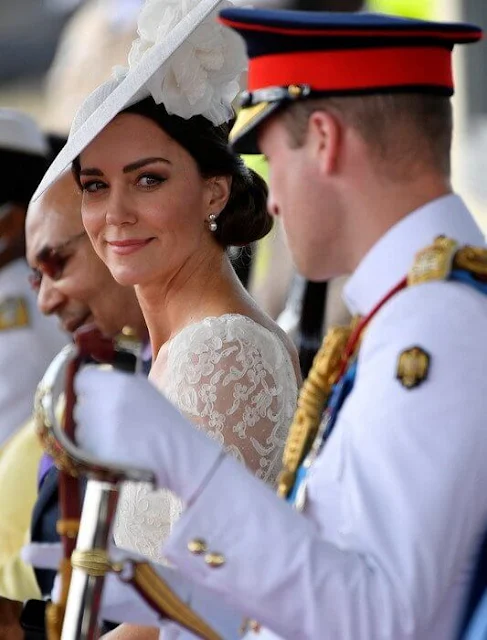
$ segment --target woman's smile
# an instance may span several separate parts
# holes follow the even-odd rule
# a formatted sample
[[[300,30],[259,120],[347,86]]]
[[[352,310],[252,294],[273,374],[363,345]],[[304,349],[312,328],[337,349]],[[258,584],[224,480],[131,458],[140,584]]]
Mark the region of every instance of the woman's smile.
[[[107,241],[107,244],[113,252],[119,255],[128,255],[138,251],[142,249],[155,239],[152,237],[145,239],[141,239],[137,238],[121,240]]]

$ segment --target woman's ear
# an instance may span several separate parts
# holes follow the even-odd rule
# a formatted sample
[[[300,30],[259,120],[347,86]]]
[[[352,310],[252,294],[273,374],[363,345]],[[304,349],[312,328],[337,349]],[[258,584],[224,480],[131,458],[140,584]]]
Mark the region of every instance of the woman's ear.
[[[213,214],[218,215],[225,207],[230,197],[232,184],[232,176],[214,176],[208,180],[209,193],[208,210],[208,215],[213,213]]]

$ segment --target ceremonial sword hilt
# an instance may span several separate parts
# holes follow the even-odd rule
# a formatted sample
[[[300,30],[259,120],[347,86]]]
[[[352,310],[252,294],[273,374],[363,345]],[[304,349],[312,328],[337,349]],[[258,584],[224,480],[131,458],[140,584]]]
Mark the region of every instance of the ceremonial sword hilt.
[[[130,466],[117,466],[98,459],[76,446],[74,412],[76,401],[74,382],[76,374],[83,365],[91,363],[105,364],[129,372],[134,372],[137,365],[136,356],[127,349],[117,348],[117,342],[104,336],[94,327],[84,327],[76,333],[74,344],[66,346],[52,361],[38,387],[35,402],[35,411],[37,430],[44,448],[53,458],[58,468],[72,476],[85,476],[102,481],[115,482],[121,480],[127,481],[155,483],[155,475],[150,471]],[[60,408],[60,400],[65,393],[65,409]]]
[[[49,640],[88,640],[97,636],[98,610],[104,576],[92,576],[78,567],[72,570],[71,559],[75,549],[82,553],[94,548],[107,548],[116,511],[120,484],[124,481],[145,482],[155,485],[155,478],[153,472],[128,466],[118,466],[107,464],[82,450],[76,445],[74,411],[76,403],[74,384],[76,375],[83,365],[89,363],[109,364],[125,371],[135,371],[137,359],[128,349],[118,347],[116,342],[104,336],[95,327],[84,327],[75,334],[73,344],[66,347],[57,355],[47,370],[37,390],[35,401],[35,410],[37,430],[45,450],[53,459],[59,470],[59,488],[60,518],[57,523],[57,530],[62,540],[64,557],[60,567],[61,587],[58,602],[47,607],[46,622]],[[82,516],[79,480],[79,476],[87,476],[88,480]],[[64,394],[64,408],[59,407]]]
[[[122,482],[144,482],[156,487],[154,472],[130,466],[118,466],[106,463],[85,452],[76,445],[74,412],[76,401],[74,382],[76,374],[83,365],[89,363],[109,364],[119,369],[135,372],[137,360],[131,350],[118,343],[106,338],[95,328],[86,328],[77,332],[74,344],[64,348],[53,361],[46,372],[36,394],[35,409],[38,433],[46,451],[52,456],[59,469],[59,489],[61,518],[58,522],[58,531],[62,539],[64,556],[60,569],[61,586],[59,602],[48,607],[46,614],[46,624],[49,640],[95,640],[98,636],[98,617],[105,576],[110,571],[122,574],[124,564],[111,562],[107,552],[110,544],[112,527],[116,512]],[[163,617],[173,620],[204,640],[220,640],[219,636],[181,600],[147,563],[131,563],[132,577],[128,581],[145,601]],[[80,505],[79,476],[87,476],[88,480],[80,520]],[[65,394],[64,420],[58,419],[60,398]]]

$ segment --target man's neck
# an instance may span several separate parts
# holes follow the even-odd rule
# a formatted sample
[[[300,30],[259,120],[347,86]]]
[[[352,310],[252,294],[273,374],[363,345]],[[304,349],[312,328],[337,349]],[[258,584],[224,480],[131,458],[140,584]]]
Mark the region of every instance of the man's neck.
[[[368,199],[364,198],[355,218],[356,226],[350,230],[351,237],[350,246],[354,248],[349,254],[350,262],[349,273],[354,271],[371,248],[395,225],[411,213],[431,202],[453,192],[451,186],[446,179],[429,180],[425,179],[412,184],[394,185],[393,188],[380,190],[374,195]]]

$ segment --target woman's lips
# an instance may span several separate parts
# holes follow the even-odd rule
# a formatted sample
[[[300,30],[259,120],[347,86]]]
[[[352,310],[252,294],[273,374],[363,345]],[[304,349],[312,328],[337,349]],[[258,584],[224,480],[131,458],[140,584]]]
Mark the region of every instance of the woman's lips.
[[[116,241],[107,241],[107,243],[113,252],[119,255],[127,255],[135,252],[143,248],[149,244],[153,239],[152,237],[148,239],[132,239]]]

